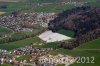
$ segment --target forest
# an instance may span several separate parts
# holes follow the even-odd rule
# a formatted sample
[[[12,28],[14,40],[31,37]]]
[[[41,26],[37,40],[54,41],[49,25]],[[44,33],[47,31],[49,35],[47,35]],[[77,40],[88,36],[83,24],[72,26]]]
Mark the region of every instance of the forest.
[[[99,36],[100,38],[100,7],[94,7],[94,8],[87,6],[83,6],[81,7],[77,7],[70,10],[63,11],[62,13],[58,14],[58,18],[57,16],[54,20],[50,21],[51,22],[47,25],[49,26],[48,29],[54,31],[52,32],[56,32],[62,28],[67,30],[71,30],[75,32],[74,39],[67,41],[61,42],[63,43],[59,46],[61,47],[69,49],[72,49],[82,44],[87,42],[98,38]]]

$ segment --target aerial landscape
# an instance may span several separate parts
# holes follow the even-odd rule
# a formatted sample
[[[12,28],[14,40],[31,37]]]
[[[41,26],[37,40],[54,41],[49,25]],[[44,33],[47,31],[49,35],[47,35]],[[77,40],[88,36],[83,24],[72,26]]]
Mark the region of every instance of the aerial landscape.
[[[0,0],[0,66],[100,66],[100,0]]]

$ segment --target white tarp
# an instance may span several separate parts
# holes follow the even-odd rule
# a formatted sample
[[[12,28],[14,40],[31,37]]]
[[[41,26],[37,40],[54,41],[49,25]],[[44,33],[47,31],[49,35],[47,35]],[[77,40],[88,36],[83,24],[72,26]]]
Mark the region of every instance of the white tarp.
[[[47,31],[45,32],[40,35],[39,36],[40,40],[41,38],[42,40],[48,42],[46,43],[53,42],[57,41],[68,40],[72,38],[58,33],[54,33],[51,31]]]

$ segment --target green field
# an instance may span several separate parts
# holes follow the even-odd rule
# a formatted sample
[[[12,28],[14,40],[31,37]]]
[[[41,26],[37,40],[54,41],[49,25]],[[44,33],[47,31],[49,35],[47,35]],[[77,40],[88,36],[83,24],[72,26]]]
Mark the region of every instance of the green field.
[[[7,15],[14,11],[16,11],[20,10],[22,12],[29,12],[27,13],[32,12],[60,12],[64,10],[70,9],[74,7],[76,7],[72,4],[61,4],[59,0],[22,0],[19,2],[0,2],[0,5],[5,4],[3,5],[7,5],[7,8],[4,9],[0,8],[0,11],[5,12],[7,12],[3,15]],[[88,2],[86,5],[96,6],[100,6],[99,2],[97,2],[94,0],[90,1],[92,0],[84,0],[86,1],[83,0],[81,1]],[[39,4],[44,3],[51,3],[51,5],[42,6],[38,6],[38,3],[41,3]]]
[[[56,4],[55,6],[55,4],[48,6],[37,6],[37,3],[35,6],[31,6],[28,4],[33,3],[33,4],[37,1],[35,0],[33,1],[35,2],[31,2],[31,0],[27,1],[29,0],[26,1],[24,0],[20,2],[0,2],[0,5],[7,5],[7,8],[2,9],[4,8],[0,8],[0,11],[5,12],[7,13],[4,15],[9,15],[11,12],[21,10],[19,11],[26,12],[52,12],[59,11],[56,9],[58,9],[67,8],[62,6],[66,6],[64,5],[60,6]],[[54,8],[51,7],[56,7]],[[40,1],[39,0],[39,2],[40,2]],[[17,7],[16,8],[16,6],[17,6]]]
[[[77,48],[75,49],[100,49],[100,38],[97,39],[89,42],[88,42],[84,44]]]
[[[12,66],[12,65],[8,63],[4,63],[6,64],[0,65],[1,66]]]
[[[56,47],[57,49],[60,44],[60,42],[58,42],[46,43],[43,45],[38,45],[40,43],[41,43],[42,40],[36,36],[34,37],[33,37],[21,40],[13,42],[6,43],[4,44],[0,44],[0,49],[11,50],[22,47],[29,45],[32,45],[34,43],[38,44],[33,46],[36,46],[34,47],[43,48],[54,48],[55,49]]]
[[[74,5],[65,4],[67,5],[63,4],[61,5],[60,3],[56,3],[46,6],[39,6],[37,5],[33,6],[27,5],[29,4],[25,2],[15,3],[10,3],[0,2],[0,6],[1,4],[5,4],[8,5],[8,8],[2,9],[0,9],[0,11],[5,12],[7,13],[5,14],[10,14],[11,12],[21,10],[19,11],[25,12],[29,12],[27,13],[32,12],[58,12],[62,11],[66,9],[72,8],[73,6]],[[17,7],[16,8],[16,6],[17,6]]]
[[[86,57],[94,57],[94,62],[96,63],[76,63],[72,65],[69,66],[99,66],[100,65],[99,60],[100,62],[100,38],[95,40],[94,40],[86,43],[78,47],[73,50],[61,49],[56,50],[56,51],[51,52],[49,53],[55,55],[61,53],[67,54],[73,56]]]
[[[62,30],[56,31],[59,33],[70,37],[74,37],[75,32],[70,30],[60,29]]]
[[[62,1],[60,0],[23,0],[23,1],[36,3],[58,3]],[[94,2],[98,0],[96,0],[80,0],[80,2]],[[68,2],[70,1],[68,0],[67,0]],[[74,0],[71,1],[73,2]],[[63,0],[63,1],[64,1],[65,0]],[[77,1],[78,0],[76,0],[76,1]]]
[[[12,30],[4,27],[0,26],[0,34],[5,34],[12,33]]]
[[[35,3],[49,3],[60,2],[57,0],[24,0],[24,1],[32,3],[32,2]]]
[[[60,42],[52,42],[51,43],[47,43],[44,45],[38,47],[42,48],[52,48],[57,49],[60,44]]]
[[[23,10],[26,12],[32,12],[30,11],[37,12],[48,12],[46,13],[51,12],[60,12],[64,10],[70,9],[74,7],[74,5],[70,4],[65,4],[55,3],[50,4],[52,5],[42,6],[36,6],[28,10]]]
[[[11,50],[21,47],[27,46],[28,45],[32,45],[34,41],[35,42],[39,42],[40,40],[37,36],[35,37],[33,37],[21,40],[13,42],[2,44],[0,44],[0,49]]]

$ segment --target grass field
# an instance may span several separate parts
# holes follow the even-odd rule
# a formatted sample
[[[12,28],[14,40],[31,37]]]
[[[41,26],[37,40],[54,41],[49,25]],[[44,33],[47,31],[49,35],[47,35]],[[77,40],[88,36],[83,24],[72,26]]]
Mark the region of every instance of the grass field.
[[[0,10],[1,12],[5,12],[7,13],[1,15],[8,15],[12,13],[13,11],[17,11],[20,10],[20,11],[29,13],[30,12],[60,12],[64,10],[69,9],[73,7],[73,5],[69,4],[65,4],[67,5],[63,4],[61,5],[60,3],[56,3],[46,6],[40,6],[34,5],[36,6],[30,6],[29,3],[23,2],[18,2],[20,3],[14,2],[15,3],[9,2],[0,2],[0,5],[4,4],[8,6],[9,7],[2,9],[1,7]],[[16,6],[17,6],[17,7],[16,8]]]
[[[99,60],[100,62],[100,38],[97,39],[89,42],[88,42],[78,47],[73,50],[59,49],[55,51],[49,53],[55,55],[61,53],[67,54],[73,56],[86,57],[94,57],[94,62],[96,63],[76,63],[72,65],[69,66],[99,66],[100,65]]]
[[[100,38],[95,40],[94,40],[86,43],[75,49],[100,49]]]
[[[74,37],[75,32],[73,31],[62,29],[56,32],[58,32],[59,33],[70,37]]]
[[[33,3],[59,3],[59,2],[64,2],[64,0],[23,0],[27,2],[33,2]],[[97,0],[80,0],[80,2],[96,2]],[[72,2],[77,1],[77,0],[71,0]],[[70,0],[67,0],[67,1],[65,0],[66,2],[70,2]],[[79,1],[79,0],[78,0]]]
[[[14,11],[20,10],[26,8],[26,7],[25,3],[21,2],[23,3],[18,2],[20,3],[14,2],[15,3],[11,2],[0,2],[0,5],[7,5],[7,8],[0,8],[0,11],[5,12],[6,12],[6,14],[10,13]]]
[[[12,30],[4,27],[0,26],[0,34],[5,34],[12,33]]]
[[[26,12],[33,12],[31,11],[36,12],[48,12],[46,13],[51,12],[60,12],[64,10],[69,9],[75,6],[71,5],[67,5],[69,4],[64,5],[63,3],[63,5],[59,4],[55,4],[57,3],[46,6],[37,6],[32,8],[30,7],[32,9],[26,10],[23,11]]]
[[[18,0],[19,1],[21,2],[0,2],[0,5],[4,4],[2,5],[7,5],[7,8],[2,9],[1,7],[0,10],[2,12],[7,12],[3,15],[9,15],[11,12],[19,10],[23,12],[60,12],[64,10],[70,9],[74,7],[76,7],[72,4],[62,4],[61,5],[60,0]],[[98,1],[97,3],[96,0],[91,0],[93,1],[89,0],[84,0],[86,1],[82,0],[82,1],[86,2],[90,2],[85,5],[98,6],[100,6]],[[51,5],[42,6],[38,6],[38,3],[51,3]],[[9,1],[11,0],[7,0]],[[18,1],[16,0],[14,0],[16,1]]]
[[[44,45],[42,45],[42,48],[52,48],[57,49],[60,44],[60,42],[51,42],[53,43],[48,43]]]
[[[31,2],[36,3],[51,3],[60,2],[57,0],[24,0],[24,1],[29,2],[33,3]]]
[[[0,2],[19,2],[21,0],[0,0]]]
[[[6,64],[0,65],[1,66],[12,66],[12,65],[8,63],[4,63]]]
[[[31,45],[35,42],[39,42],[40,40],[37,36],[35,37],[33,37],[21,40],[13,42],[2,44],[0,44],[0,49],[11,50],[21,47],[28,46],[26,45]]]
[[[4,9],[0,8],[0,10],[1,12],[6,12],[5,15],[7,15],[14,11],[21,10],[22,12],[60,12],[67,9],[73,8],[75,6],[71,4],[61,4],[59,3],[59,0],[22,0],[20,2],[0,2],[0,5],[4,4],[3,5],[7,5],[7,8],[4,8]],[[96,5],[100,6],[98,2],[96,2],[95,0],[90,1],[90,0],[86,0],[86,3],[88,1],[89,2],[88,5],[93,5],[94,7]],[[52,3],[51,5],[47,5],[47,6],[37,6],[38,5],[33,6],[28,4],[37,4],[37,3]],[[7,0],[10,1],[10,0]],[[12,0],[11,1],[12,1]],[[15,0],[16,1],[16,0]],[[17,7],[16,7],[17,6]]]

